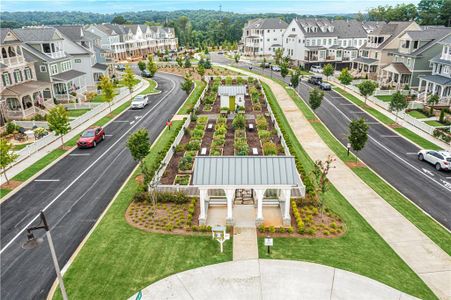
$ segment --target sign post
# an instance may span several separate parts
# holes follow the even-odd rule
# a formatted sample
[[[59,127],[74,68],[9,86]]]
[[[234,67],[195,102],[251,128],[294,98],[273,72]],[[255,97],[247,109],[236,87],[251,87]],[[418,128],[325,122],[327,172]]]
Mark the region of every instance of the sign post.
[[[264,245],[267,246],[267,253],[269,254],[271,253],[270,248],[271,247],[273,246],[273,238],[272,238],[268,236],[267,236],[264,241]]]
[[[216,226],[212,228],[212,238],[217,240],[220,244],[220,252],[223,253],[223,245],[225,241],[230,239],[230,234],[228,233],[226,233],[226,227],[222,226]]]

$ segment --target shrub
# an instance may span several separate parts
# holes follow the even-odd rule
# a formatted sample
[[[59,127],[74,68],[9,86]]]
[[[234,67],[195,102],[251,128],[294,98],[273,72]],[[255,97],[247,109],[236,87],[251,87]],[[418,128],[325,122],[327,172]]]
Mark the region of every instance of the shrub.
[[[273,233],[271,234],[275,233],[275,227],[274,226],[270,226],[269,229],[269,233]]]
[[[214,148],[221,148],[225,143],[225,139],[219,138],[212,140],[212,142],[211,147]]]
[[[183,204],[188,202],[189,201],[189,197],[183,193],[181,192],[156,192],[155,195],[157,204],[158,203],[168,203]]]
[[[204,134],[204,130],[196,129],[194,129],[192,133],[192,137],[197,139],[201,139],[202,138]]]
[[[232,122],[232,125],[235,130],[238,129],[244,129],[245,127],[245,117],[241,114],[237,114],[234,118]]]
[[[204,131],[205,129],[205,125],[199,124],[198,123],[195,127],[195,130],[200,130]]]
[[[258,135],[261,141],[264,142],[269,141],[271,137],[271,135],[270,131],[266,130],[259,130],[258,133]]]
[[[7,123],[6,124],[6,130],[7,134],[13,134],[14,132],[19,130],[20,126],[16,125],[15,123],[9,122]]]
[[[178,166],[179,170],[183,171],[187,171],[192,169],[194,160],[192,156],[187,155],[183,157],[182,158],[180,161]]]
[[[327,236],[331,233],[327,230],[323,230],[323,234]]]
[[[240,156],[247,155],[249,151],[249,147],[246,140],[244,139],[236,139],[234,144],[234,148],[237,155],[242,155]]]
[[[225,125],[223,124],[217,124],[215,127],[215,135],[225,135],[227,133],[227,129]]]
[[[183,185],[187,185],[189,184],[190,176],[188,175],[177,175],[175,179],[175,184]]]
[[[256,111],[261,111],[262,108],[260,103],[255,103],[257,104],[253,104],[253,109]]]
[[[175,152],[179,153],[185,151],[185,149],[186,145],[184,144],[178,144],[175,148]]]
[[[273,142],[269,141],[264,143],[263,144],[263,151],[264,155],[277,155],[277,148],[275,144]]]
[[[258,130],[267,130],[268,128],[268,123],[265,117],[260,115],[260,116],[257,117],[256,124]]]
[[[189,142],[186,146],[186,150],[194,151],[198,151],[200,149],[201,145],[200,141],[197,140],[193,140]]]
[[[227,120],[225,117],[219,117],[216,122],[217,126],[219,124],[221,124],[226,126]]]
[[[333,221],[330,225],[331,228],[336,229],[337,227],[336,223],[334,222]]]
[[[202,116],[197,119],[197,124],[206,125],[208,121],[208,117],[204,116]]]
[[[220,148],[214,147],[216,148],[211,148],[210,152],[210,156],[221,156],[222,152]]]
[[[133,199],[134,202],[149,202],[150,200],[150,194],[147,192],[143,191],[139,191],[134,194]]]
[[[286,232],[286,228],[285,227],[281,227],[279,228],[278,229],[279,233],[285,233]]]
[[[314,235],[316,232],[315,228],[311,227],[309,228],[307,228],[305,232],[310,235]]]
[[[291,226],[287,228],[287,232],[290,234],[294,233],[294,230],[292,226]]]

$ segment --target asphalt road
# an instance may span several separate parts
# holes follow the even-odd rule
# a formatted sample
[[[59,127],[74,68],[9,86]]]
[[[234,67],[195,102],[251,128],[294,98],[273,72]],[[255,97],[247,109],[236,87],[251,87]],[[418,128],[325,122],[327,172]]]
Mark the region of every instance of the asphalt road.
[[[321,120],[337,139],[344,145],[348,144],[349,124],[352,120],[364,117],[369,126],[369,138],[363,150],[358,153],[358,157],[366,164],[408,198],[429,214],[436,220],[449,229],[451,229],[451,172],[437,171],[432,165],[418,160],[416,154],[420,149],[414,144],[408,141],[383,125],[358,107],[333,91],[327,91],[320,107],[315,112]],[[302,98],[307,102],[309,91],[314,87],[303,80],[297,89]],[[262,69],[254,65],[253,71],[277,78],[289,82],[289,78],[283,79],[279,73],[266,69]],[[223,64],[228,64],[232,62],[223,56],[212,53],[212,62]],[[240,62],[239,67],[249,68],[248,64]]]
[[[186,98],[186,93],[180,90],[181,77],[165,74],[158,74],[154,77],[163,93],[149,96],[150,103],[144,110],[128,110],[105,128],[107,138],[95,148],[82,150],[76,149],[37,178],[1,204],[1,299],[45,299],[56,276],[53,266],[47,241],[37,249],[25,250],[20,247],[26,240],[25,229],[31,225],[36,226],[39,212],[45,210],[61,268],[62,268],[95,223],[137,164],[132,158],[125,145],[128,135],[141,128],[148,128],[151,142],[153,142],[164,128],[166,120],[172,117]],[[34,234],[38,237],[44,236],[44,230]]]

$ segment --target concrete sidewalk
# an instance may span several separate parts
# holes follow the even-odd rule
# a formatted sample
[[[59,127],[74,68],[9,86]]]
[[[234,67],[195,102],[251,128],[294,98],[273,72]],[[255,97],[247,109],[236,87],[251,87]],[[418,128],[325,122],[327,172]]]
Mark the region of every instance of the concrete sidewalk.
[[[451,299],[451,258],[439,247],[366,184],[342,161],[337,159],[334,168],[329,171],[328,179],[347,200],[410,267],[415,271],[437,296],[443,299]],[[307,120],[283,87],[271,80],[233,67],[228,67],[235,70],[257,78],[269,85],[277,99],[293,131],[312,160],[325,160],[330,155],[335,157],[334,153],[324,142]]]
[[[252,205],[235,205],[233,209],[234,224],[233,247],[233,261],[242,260],[258,259],[258,248],[256,228],[255,222],[256,216],[256,208]]]
[[[318,264],[297,261],[277,260],[246,260],[222,263],[190,270],[170,276],[151,285],[142,290],[142,300],[159,299],[242,299],[305,299],[332,300],[345,299],[349,300],[374,299],[388,300],[411,299],[418,299],[374,280],[354,273]],[[138,299],[136,293],[130,300]]]

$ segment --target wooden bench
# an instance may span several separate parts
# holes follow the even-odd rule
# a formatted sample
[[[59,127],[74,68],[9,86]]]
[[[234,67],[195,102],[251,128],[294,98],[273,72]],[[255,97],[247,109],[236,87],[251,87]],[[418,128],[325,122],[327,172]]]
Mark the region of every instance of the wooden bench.
[[[204,146],[201,150],[201,155],[206,155],[207,153],[207,148],[205,147]]]
[[[258,155],[258,151],[257,148],[253,147],[252,150],[252,154],[254,155]]]

